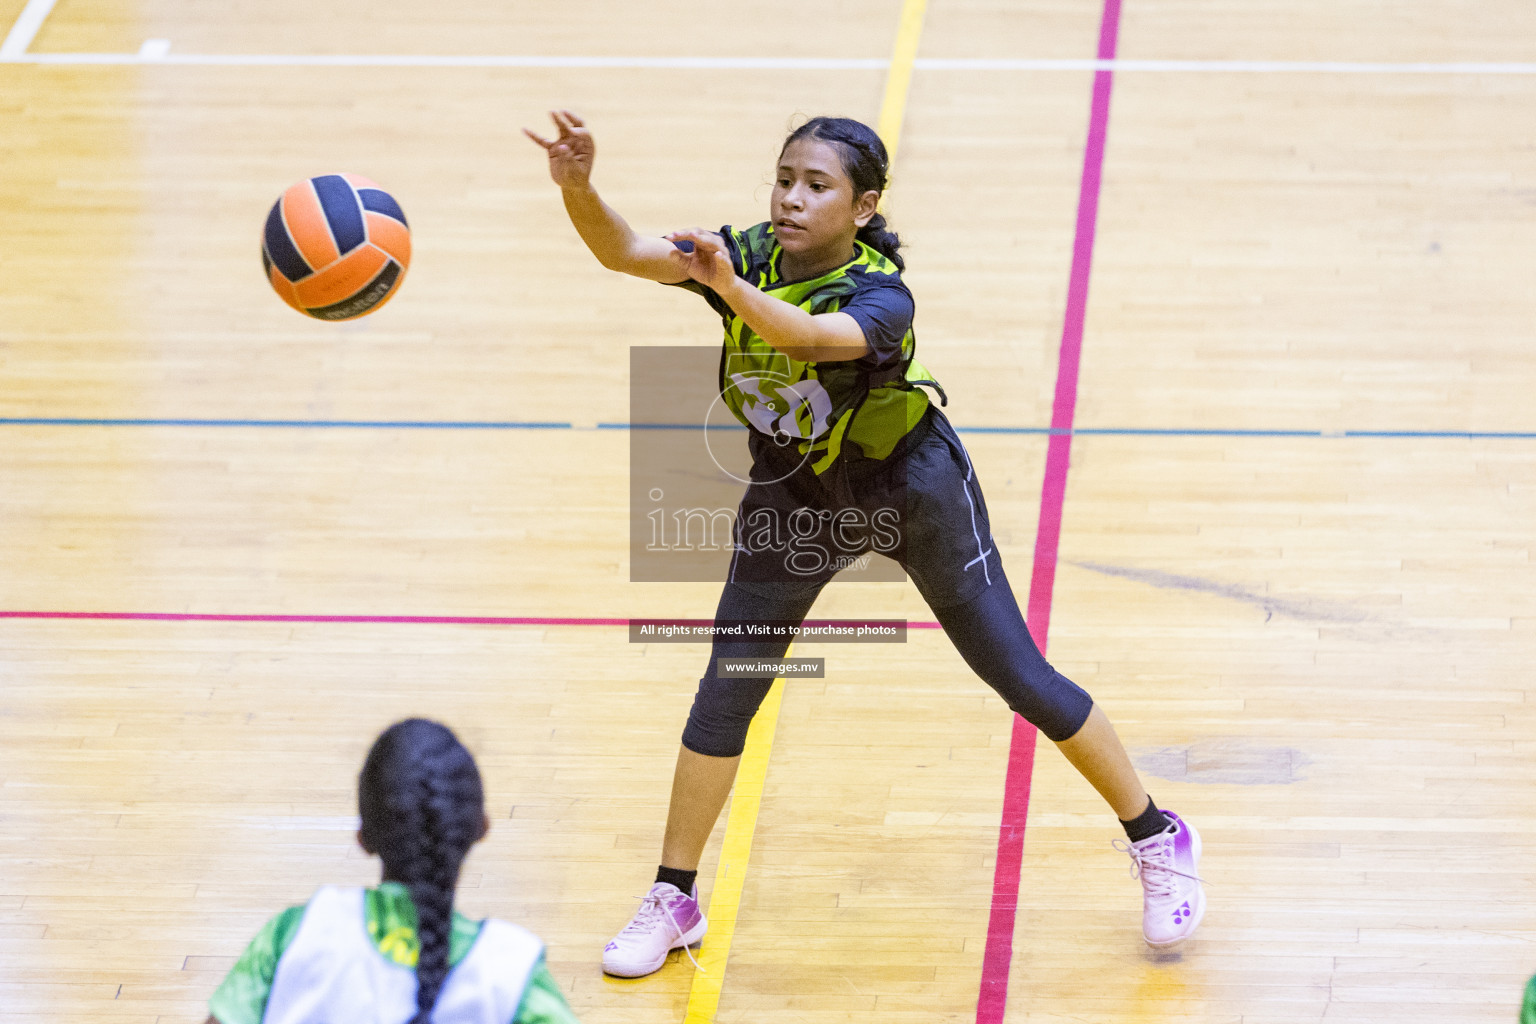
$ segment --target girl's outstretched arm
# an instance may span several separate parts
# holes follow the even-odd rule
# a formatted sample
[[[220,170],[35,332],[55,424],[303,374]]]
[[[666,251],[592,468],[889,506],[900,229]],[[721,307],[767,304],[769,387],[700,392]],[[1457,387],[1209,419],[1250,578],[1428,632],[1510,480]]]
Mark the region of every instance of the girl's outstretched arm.
[[[619,214],[605,203],[591,186],[590,176],[595,156],[595,145],[590,131],[579,117],[569,110],[550,111],[559,134],[551,141],[525,128],[524,133],[548,152],[551,178],[561,188],[566,209],[579,235],[603,266],[612,270],[663,283],[677,283],[688,279],[688,273],[671,257],[676,248],[666,239],[637,235]]]
[[[753,287],[737,275],[718,234],[694,230],[675,232],[666,237],[669,242],[692,242],[691,251],[675,250],[669,257],[674,266],[683,268],[684,276],[710,287],[768,344],[794,359],[807,362],[831,362],[857,359],[869,353],[871,348],[858,321],[845,312],[813,314]]]

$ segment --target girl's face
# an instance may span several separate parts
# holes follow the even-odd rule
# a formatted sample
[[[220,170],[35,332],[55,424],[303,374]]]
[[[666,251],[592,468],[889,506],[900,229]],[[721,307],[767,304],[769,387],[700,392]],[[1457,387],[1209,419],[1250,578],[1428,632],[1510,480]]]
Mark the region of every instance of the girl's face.
[[[780,158],[770,204],[770,217],[777,240],[786,253],[799,258],[831,255],[839,264],[847,260],[858,230],[875,215],[880,193],[871,190],[855,196],[853,183],[843,170],[839,145],[814,139],[798,139],[787,144]]]

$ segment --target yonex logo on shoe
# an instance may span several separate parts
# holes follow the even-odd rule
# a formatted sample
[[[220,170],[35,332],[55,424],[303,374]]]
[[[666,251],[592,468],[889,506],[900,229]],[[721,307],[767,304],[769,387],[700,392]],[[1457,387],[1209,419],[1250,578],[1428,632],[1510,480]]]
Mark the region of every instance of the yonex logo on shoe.
[[[1181,924],[1191,916],[1192,912],[1189,904],[1186,900],[1179,908],[1176,908],[1173,914],[1175,924]]]

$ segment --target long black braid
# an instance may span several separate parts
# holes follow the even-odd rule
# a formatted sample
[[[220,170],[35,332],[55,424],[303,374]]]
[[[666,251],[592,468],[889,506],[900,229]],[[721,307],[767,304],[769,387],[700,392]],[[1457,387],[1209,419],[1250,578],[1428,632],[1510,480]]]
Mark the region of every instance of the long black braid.
[[[888,183],[889,161],[885,145],[876,133],[865,124],[851,118],[817,116],[793,131],[785,140],[784,149],[793,141],[805,139],[836,143],[840,149],[842,167],[852,183],[854,196],[858,197],[867,191],[884,192]],[[899,236],[888,230],[884,216],[877,212],[857,233],[858,239],[883,254],[900,269],[904,269],[904,261],[898,251],[901,245]]]
[[[482,780],[471,755],[449,729],[433,721],[413,718],[392,725],[374,742],[359,778],[359,803],[364,843],[382,858],[386,878],[406,884],[417,913],[419,942],[417,1012],[411,1024],[427,1024],[449,970],[449,949],[454,894],[462,860],[483,831],[484,811]]]

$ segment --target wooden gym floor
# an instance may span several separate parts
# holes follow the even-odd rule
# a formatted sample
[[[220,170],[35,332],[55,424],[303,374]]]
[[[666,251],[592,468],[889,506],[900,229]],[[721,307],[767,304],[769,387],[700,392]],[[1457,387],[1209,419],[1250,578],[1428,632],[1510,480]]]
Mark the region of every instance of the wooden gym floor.
[[[955,0],[761,4],[195,3],[190,0],[0,0],[0,351],[0,1021],[201,1022],[207,997],[262,921],[323,883],[370,883],[377,868],[352,845],[355,773],[376,731],[405,714],[430,714],[460,731],[485,770],[494,829],[466,866],[460,906],[531,926],[584,1022],[987,1021],[1031,1022],[1508,1022],[1536,961],[1536,565],[1536,305],[1528,251],[1535,220],[1536,9],[1527,3],[1222,0]],[[903,124],[887,213],[907,241],[923,358],[941,377],[987,493],[998,543],[1021,602],[1030,588],[1073,255],[1094,244],[1049,635],[1050,656],[1107,707],[1159,799],[1202,829],[1210,908],[1199,935],[1175,955],[1152,956],[1139,939],[1139,895],[1106,808],[1047,742],[1030,761],[1010,741],[1010,716],[934,629],[914,629],[906,645],[825,647],[827,678],[786,685],[758,808],[745,792],[705,856],[700,887],[739,886],[740,916],[705,942],[707,977],[681,960],[636,983],[604,978],[598,955],[651,881],[676,743],[705,651],[693,645],[640,645],[593,619],[710,615],[718,585],[628,583],[628,432],[628,348],[717,342],[715,321],[696,298],[603,272],[574,238],[539,153],[517,134],[558,104],[586,115],[598,141],[597,186],[642,231],[761,220],[775,148],[794,116],[828,111]],[[350,325],[304,321],[269,292],[256,259],[261,218],[290,181],[338,169],[367,174],[398,196],[414,226],[415,265],[389,308]],[[932,619],[910,583],[833,586],[814,615]],[[1030,784],[1017,914],[993,890],[1006,776]],[[1118,32],[1108,109],[1092,104],[1105,15]],[[1102,187],[1089,182],[1092,122],[1104,130]],[[392,617],[579,620],[494,626]],[[887,80],[916,44],[910,86]],[[1012,955],[997,959],[997,921],[1012,927]]]

